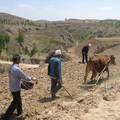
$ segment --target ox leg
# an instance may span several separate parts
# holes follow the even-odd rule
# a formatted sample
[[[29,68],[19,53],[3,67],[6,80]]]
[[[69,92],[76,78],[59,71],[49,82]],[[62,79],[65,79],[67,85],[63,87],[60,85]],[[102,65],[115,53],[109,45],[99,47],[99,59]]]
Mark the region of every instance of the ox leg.
[[[93,71],[92,73],[91,80],[94,80],[97,74],[97,72]]]
[[[108,66],[103,72],[104,74],[105,70],[107,72],[107,76],[106,79],[109,79],[109,71]],[[100,78],[101,79],[103,79],[102,75]]]

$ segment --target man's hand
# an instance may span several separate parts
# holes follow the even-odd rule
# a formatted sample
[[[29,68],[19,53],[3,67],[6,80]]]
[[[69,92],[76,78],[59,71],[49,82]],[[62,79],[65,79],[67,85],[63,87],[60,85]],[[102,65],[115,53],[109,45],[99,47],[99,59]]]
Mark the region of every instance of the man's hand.
[[[36,77],[32,77],[31,80],[33,80],[33,81],[38,79]]]
[[[64,87],[64,84],[62,80],[58,80],[62,87],[63,85]]]
[[[49,77],[52,79],[57,79],[55,77],[51,76]]]
[[[37,85],[38,83],[38,81],[36,77],[32,77],[31,79],[33,82],[34,80]]]

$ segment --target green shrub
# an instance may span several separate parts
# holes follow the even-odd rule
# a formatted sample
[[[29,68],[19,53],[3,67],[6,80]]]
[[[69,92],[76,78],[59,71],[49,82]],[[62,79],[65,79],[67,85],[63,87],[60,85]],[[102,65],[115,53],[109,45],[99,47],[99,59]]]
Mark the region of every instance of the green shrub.
[[[82,42],[92,36],[93,36],[93,34],[94,32],[90,30],[85,30],[87,29],[83,30],[76,31],[73,33],[73,37],[80,42]]]
[[[37,53],[38,51],[36,44],[34,43],[29,55],[31,56],[29,57],[31,57]]]
[[[7,50],[9,41],[10,41],[10,38],[8,34],[4,33],[0,33],[0,55],[3,50]]]
[[[9,69],[10,65],[6,64],[1,64],[0,62],[0,73],[2,74],[9,71]]]
[[[24,37],[23,33],[20,31],[19,30],[18,36],[16,38],[17,43],[22,47],[23,47]]]

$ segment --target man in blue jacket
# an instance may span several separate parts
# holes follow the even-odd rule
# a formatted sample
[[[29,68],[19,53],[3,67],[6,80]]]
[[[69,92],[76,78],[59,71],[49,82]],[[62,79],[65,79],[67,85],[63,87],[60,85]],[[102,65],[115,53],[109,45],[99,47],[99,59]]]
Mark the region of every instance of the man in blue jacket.
[[[54,56],[50,59],[48,67],[48,75],[50,76],[51,80],[51,95],[53,100],[56,96],[56,94],[58,91],[62,86],[62,82],[61,69],[61,59],[60,59],[62,52],[61,54],[61,50],[56,50]]]

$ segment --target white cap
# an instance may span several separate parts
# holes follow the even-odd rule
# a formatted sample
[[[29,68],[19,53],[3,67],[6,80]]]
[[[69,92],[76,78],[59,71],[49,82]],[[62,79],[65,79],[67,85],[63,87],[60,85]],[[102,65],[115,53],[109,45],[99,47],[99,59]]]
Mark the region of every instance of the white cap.
[[[60,51],[59,49],[55,51],[55,55],[61,55],[62,54],[61,49]]]
[[[91,47],[92,45],[93,44],[89,43],[88,46]]]

